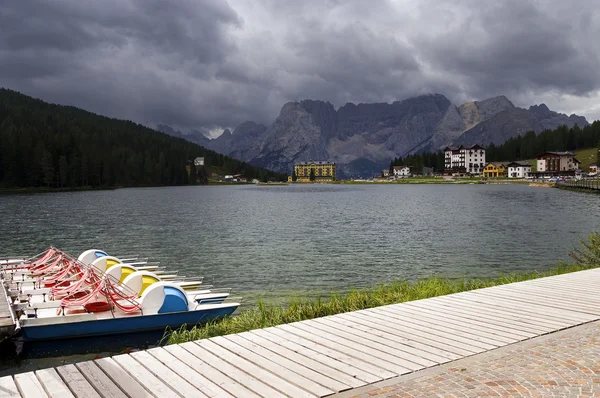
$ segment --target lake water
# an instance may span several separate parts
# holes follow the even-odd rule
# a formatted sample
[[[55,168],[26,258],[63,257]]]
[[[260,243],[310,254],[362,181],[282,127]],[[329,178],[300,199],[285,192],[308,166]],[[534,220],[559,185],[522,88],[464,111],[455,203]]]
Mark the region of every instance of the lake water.
[[[398,279],[417,279],[434,275],[456,277],[481,277],[522,270],[546,269],[569,259],[568,252],[600,224],[600,201],[597,196],[546,188],[536,188],[520,185],[323,185],[179,187],[0,196],[0,257],[35,254],[52,245],[76,255],[89,248],[99,248],[115,255],[139,254],[157,261],[171,269],[179,269],[181,274],[204,276],[207,284],[234,288],[234,296],[244,296],[244,304],[252,304],[260,297],[272,302],[285,302],[290,296],[313,297],[334,290],[340,291]]]

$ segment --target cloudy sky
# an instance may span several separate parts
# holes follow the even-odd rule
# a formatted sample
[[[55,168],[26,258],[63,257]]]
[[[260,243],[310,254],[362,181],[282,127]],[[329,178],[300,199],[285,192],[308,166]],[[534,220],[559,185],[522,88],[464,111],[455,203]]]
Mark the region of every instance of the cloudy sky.
[[[196,129],[217,134],[225,127],[234,127],[245,119],[270,124],[285,102],[308,98],[328,100],[338,107],[347,102],[389,102],[424,93],[440,92],[456,103],[504,94],[520,107],[545,102],[552,110],[583,115],[590,120],[600,119],[600,8],[597,0],[506,0],[500,1],[462,0],[228,0],[112,0],[92,1],[70,0],[6,0],[0,8],[0,85],[57,103],[74,105],[109,116],[129,119],[150,125],[165,123],[184,130]]]

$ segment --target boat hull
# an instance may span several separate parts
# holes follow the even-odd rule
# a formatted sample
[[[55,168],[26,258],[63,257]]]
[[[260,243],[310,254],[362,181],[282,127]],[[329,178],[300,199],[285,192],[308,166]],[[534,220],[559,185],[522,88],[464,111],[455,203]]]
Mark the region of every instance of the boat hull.
[[[211,309],[169,313],[106,319],[39,325],[23,325],[21,330],[24,341],[56,340],[82,337],[101,336],[144,332],[158,330],[164,330],[168,327],[175,329],[185,325],[194,325],[229,316],[236,310],[237,306],[227,306]]]

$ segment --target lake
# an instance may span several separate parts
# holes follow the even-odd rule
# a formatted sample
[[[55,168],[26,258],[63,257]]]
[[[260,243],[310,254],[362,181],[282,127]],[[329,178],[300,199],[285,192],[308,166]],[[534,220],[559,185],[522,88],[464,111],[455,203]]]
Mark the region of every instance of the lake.
[[[311,185],[284,186],[218,186],[147,188],[62,193],[0,196],[0,257],[20,256],[38,253],[52,245],[76,255],[89,248],[101,249],[118,256],[136,254],[156,260],[170,269],[180,269],[180,274],[204,276],[205,283],[234,289],[232,295],[244,297],[243,302],[247,306],[260,298],[276,303],[284,302],[290,297],[314,297],[332,291],[343,291],[398,279],[417,279],[435,275],[454,277],[482,277],[517,271],[546,269],[569,259],[568,252],[600,224],[600,201],[597,196],[546,188],[537,188],[521,185]]]

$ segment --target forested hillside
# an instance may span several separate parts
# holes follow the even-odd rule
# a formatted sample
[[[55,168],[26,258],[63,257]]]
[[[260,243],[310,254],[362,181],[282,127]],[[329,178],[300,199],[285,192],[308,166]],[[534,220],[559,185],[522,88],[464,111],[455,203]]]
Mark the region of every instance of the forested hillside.
[[[0,88],[0,187],[42,187],[59,188],[178,185],[199,181],[207,182],[207,169],[218,167],[220,171],[230,174],[242,174],[249,178],[284,180],[285,176],[227,157],[182,139],[172,137],[133,122],[104,117],[74,107],[50,104],[14,91]],[[201,170],[198,177],[189,178],[187,168],[195,157],[205,157],[206,169]]]
[[[600,143],[600,121],[595,121],[594,123],[583,128],[576,126],[569,129],[565,125],[554,130],[545,130],[538,135],[530,131],[523,135],[511,138],[501,145],[497,146],[492,144],[487,148],[486,157],[486,161],[523,160],[532,158],[541,153],[547,151],[571,151],[583,148],[597,147]]]
[[[490,144],[486,152],[486,161],[509,161],[530,159],[545,151],[571,151],[583,148],[600,147],[600,121],[596,121],[592,124],[581,128],[577,125],[571,128],[562,126],[554,130],[546,130],[537,135],[532,131],[509,139],[501,145]],[[423,167],[432,167],[440,172],[444,167],[444,155],[442,151],[435,153],[426,153],[393,159],[390,166],[399,165],[413,166],[415,173],[420,173]]]

